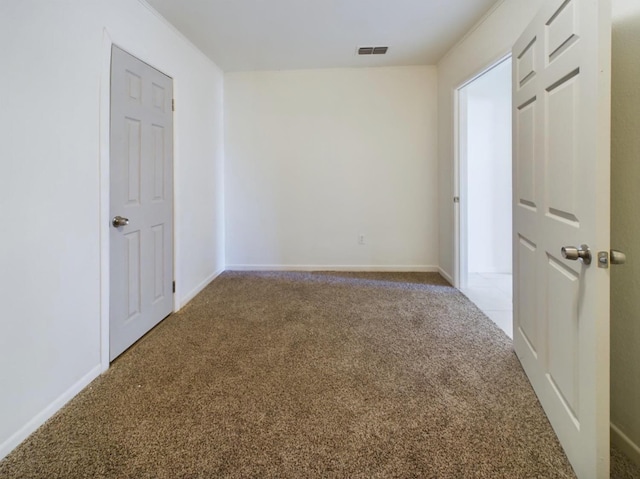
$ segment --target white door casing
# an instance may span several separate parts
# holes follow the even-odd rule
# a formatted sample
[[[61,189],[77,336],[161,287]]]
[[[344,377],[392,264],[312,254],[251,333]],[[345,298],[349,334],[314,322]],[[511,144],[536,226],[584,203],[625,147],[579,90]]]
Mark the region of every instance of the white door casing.
[[[120,216],[129,219],[128,225],[118,227],[110,226],[110,360],[114,359],[170,313],[173,309],[173,141],[172,82],[170,78],[113,45],[111,73],[110,166],[110,217]]]
[[[610,251],[610,106],[611,6],[609,0],[549,0],[513,47],[514,269],[514,345],[516,352],[578,478],[609,478],[609,270],[598,267],[597,251]],[[562,258],[561,247],[588,244],[594,257],[590,265]]]

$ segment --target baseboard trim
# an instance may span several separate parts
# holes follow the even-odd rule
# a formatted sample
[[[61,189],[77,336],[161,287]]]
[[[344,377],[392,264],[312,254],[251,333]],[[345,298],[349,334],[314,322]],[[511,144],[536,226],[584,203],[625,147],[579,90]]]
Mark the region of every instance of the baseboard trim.
[[[85,375],[29,421],[0,445],[0,461],[5,457],[64,406],[82,390],[101,374],[102,368],[100,363],[94,367]]]
[[[321,271],[360,272],[438,272],[438,266],[422,265],[274,265],[258,265],[236,264],[234,265],[227,265],[226,269],[230,271],[298,271],[302,272]]]
[[[611,434],[611,443],[623,452],[626,456],[640,467],[640,446],[636,444],[613,423],[610,424]]]
[[[189,302],[216,278],[225,271],[225,268],[220,268],[212,274],[206,278],[193,289],[188,293],[180,299],[176,312],[183,307]]]
[[[438,270],[439,274],[445,279],[452,285],[454,285],[454,281],[452,276],[447,272],[441,268],[439,266]]]

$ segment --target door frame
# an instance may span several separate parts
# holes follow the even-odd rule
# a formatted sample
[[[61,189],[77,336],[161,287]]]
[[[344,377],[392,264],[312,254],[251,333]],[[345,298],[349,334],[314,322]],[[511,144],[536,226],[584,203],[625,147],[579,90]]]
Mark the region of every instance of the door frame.
[[[116,46],[146,63],[170,78],[174,84],[173,95],[175,99],[175,79],[173,75],[140,58],[145,56],[137,54],[136,49],[128,47],[128,42],[123,39],[118,38],[105,28],[103,32],[102,49],[102,64],[99,97],[99,218],[100,284],[100,360],[101,372],[108,370],[110,365],[109,355],[110,315],[110,212],[110,148],[111,66],[112,46]],[[177,275],[177,261],[176,214],[177,208],[175,178],[176,180],[176,116],[173,112],[173,127],[172,176],[173,199],[172,208],[173,224],[172,239],[173,243],[172,251],[174,279]],[[174,290],[172,312],[176,312],[179,308],[177,300],[178,296]]]
[[[454,204],[454,269],[454,287],[461,289],[466,287],[468,263],[467,253],[468,249],[468,224],[466,199],[467,195],[467,157],[466,144],[463,140],[466,136],[466,126],[462,123],[466,118],[466,104],[464,100],[464,88],[480,77],[512,57],[511,48],[505,51],[489,62],[482,68],[458,84],[453,90],[453,150],[454,154],[453,165],[453,197],[459,199]]]

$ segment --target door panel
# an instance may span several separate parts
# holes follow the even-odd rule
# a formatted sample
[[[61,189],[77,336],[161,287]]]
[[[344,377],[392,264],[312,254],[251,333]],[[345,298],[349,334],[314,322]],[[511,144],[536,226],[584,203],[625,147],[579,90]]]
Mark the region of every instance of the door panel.
[[[579,113],[580,105],[576,97],[581,79],[578,72],[574,70],[569,77],[564,78],[552,86],[547,88],[545,93],[547,117],[545,124],[546,129],[545,134],[547,141],[547,159],[548,165],[545,171],[545,184],[547,188],[547,194],[548,214],[553,216],[554,221],[564,219],[568,221],[578,222],[575,212],[578,208],[576,200],[576,181],[564,181],[567,176],[574,178],[578,170],[576,163],[577,146],[574,134],[577,128],[576,117]],[[574,226],[579,227],[579,223]]]
[[[126,243],[125,255],[123,257],[115,256],[114,261],[123,262],[127,274],[125,286],[128,300],[128,310],[126,316],[125,321],[129,321],[141,313],[141,270],[140,231],[134,231],[124,235]]]
[[[521,286],[518,291],[518,298],[515,302],[518,307],[519,326],[519,332],[526,345],[529,349],[532,356],[537,359],[537,351],[539,340],[539,335],[537,321],[536,294],[537,290],[535,270],[536,246],[525,238],[520,236],[516,255],[519,261],[518,270],[520,272]]]
[[[592,256],[597,259],[597,251],[609,251],[610,5],[607,0],[549,0],[514,46],[513,93],[514,127],[514,348],[579,478],[609,476],[609,270],[598,267],[596,259],[591,264],[565,259],[561,253],[562,246],[590,245]]]
[[[164,295],[165,271],[164,256],[165,258],[165,249],[164,238],[166,237],[163,224],[152,227],[153,239],[153,248],[154,256],[153,260],[154,270],[154,295],[153,299],[155,303],[163,299]]]
[[[140,121],[129,118],[125,118],[126,138],[125,136],[126,148],[126,162],[127,170],[124,172],[126,176],[126,182],[128,186],[126,200],[129,205],[136,205],[140,204],[141,162],[141,147],[142,137],[141,139],[142,130]]]
[[[164,146],[166,142],[165,135],[165,131],[164,127],[157,125],[152,125],[152,139],[153,151],[152,155],[153,163],[153,201],[164,201],[165,171],[164,167],[166,154]]]
[[[577,421],[579,408],[578,367],[579,356],[578,331],[578,320],[577,316],[579,275],[554,258],[549,257],[546,270],[547,294],[548,342],[547,354],[548,378],[558,397],[566,409],[568,414]]]
[[[115,358],[173,310],[173,207],[172,110],[172,80],[168,77],[115,46],[112,50],[110,196],[111,217],[118,215],[129,219],[129,224],[119,227],[110,227],[110,360]]]
[[[534,99],[517,108],[514,118],[519,130],[526,131],[527,134],[518,138],[518,142],[516,146],[518,152],[517,157],[518,182],[519,202],[521,205],[530,207],[534,212],[538,202],[535,193],[535,150],[534,148],[536,100]]]

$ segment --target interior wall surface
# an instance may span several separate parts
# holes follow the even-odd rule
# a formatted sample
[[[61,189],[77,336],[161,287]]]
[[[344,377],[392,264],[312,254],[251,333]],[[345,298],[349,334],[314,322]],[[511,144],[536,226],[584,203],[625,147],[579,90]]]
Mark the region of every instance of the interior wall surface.
[[[227,265],[229,269],[298,269],[437,270],[438,252],[438,218],[436,69],[426,67],[335,69],[236,73],[225,74],[226,227]]]
[[[640,214],[637,209],[640,201],[640,97],[640,3],[635,0],[613,0],[612,70],[612,154],[611,189],[612,193],[611,230],[611,247],[627,253],[627,264],[611,267],[611,405],[612,441],[640,465],[640,294],[640,256],[636,250],[640,244]]]
[[[2,309],[0,327],[0,459],[101,372],[104,359],[105,290],[107,256],[105,199],[108,195],[108,124],[109,56],[112,42],[173,78],[177,108],[174,119],[175,258],[176,302],[178,307],[224,268],[222,72],[144,3],[130,0],[8,0],[0,2],[0,30],[2,74],[0,78],[0,154],[2,169],[0,176],[0,206],[4,224],[0,241],[0,285]]]

